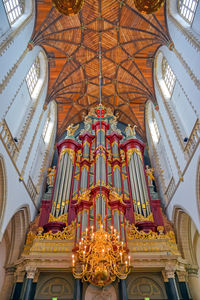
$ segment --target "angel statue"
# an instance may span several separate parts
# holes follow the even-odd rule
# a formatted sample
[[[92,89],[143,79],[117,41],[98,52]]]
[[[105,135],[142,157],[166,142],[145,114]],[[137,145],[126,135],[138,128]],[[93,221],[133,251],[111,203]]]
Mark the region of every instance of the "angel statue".
[[[51,188],[53,185],[56,172],[56,166],[53,166],[53,168],[49,168],[48,170],[47,179],[47,183]]]
[[[153,184],[153,180],[155,180],[155,177],[153,175],[154,169],[153,168],[149,168],[149,167],[147,164],[146,167],[145,171],[148,181],[148,185],[152,186]]]
[[[126,134],[126,137],[129,138],[136,138],[136,132],[135,127],[136,129],[137,125],[134,125],[132,128],[130,124],[129,123],[125,130]]]
[[[67,134],[66,138],[74,138],[74,134],[79,127],[79,124],[75,125],[73,123],[69,125],[66,130],[67,130]]]

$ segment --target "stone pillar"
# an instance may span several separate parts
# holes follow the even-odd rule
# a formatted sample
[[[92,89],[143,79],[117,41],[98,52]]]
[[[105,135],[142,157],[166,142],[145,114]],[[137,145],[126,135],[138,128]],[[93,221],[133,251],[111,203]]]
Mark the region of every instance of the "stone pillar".
[[[176,271],[179,283],[179,287],[181,294],[182,298],[185,300],[189,300],[191,299],[189,291],[187,282],[186,281],[186,272],[184,271]]]
[[[119,290],[120,300],[128,300],[127,292],[126,283],[126,279],[121,279],[119,282]]]
[[[198,275],[198,268],[196,267],[190,267],[192,268],[187,268],[188,274],[188,283],[189,289],[191,293],[192,299],[198,299],[199,297],[200,278]]]
[[[33,300],[35,295],[36,285],[33,281],[34,278],[36,273],[36,269],[34,268],[29,268],[26,270],[27,272],[25,286],[24,291],[24,295],[22,296],[23,300]]]
[[[18,270],[17,269],[16,276],[16,281],[14,285],[12,295],[10,300],[19,300],[20,298],[20,296],[24,280],[25,272],[26,271]]]
[[[72,299],[77,300],[82,300],[82,284],[81,279],[75,279],[74,294],[74,298]]]
[[[2,289],[0,293],[0,299],[9,299],[11,295],[14,282],[14,279],[15,267],[11,266],[13,267],[7,267],[6,270],[3,284]]]
[[[168,298],[168,299],[173,300],[178,300],[180,299],[176,283],[175,278],[175,270],[173,269],[163,271],[162,273],[164,280],[165,287]]]

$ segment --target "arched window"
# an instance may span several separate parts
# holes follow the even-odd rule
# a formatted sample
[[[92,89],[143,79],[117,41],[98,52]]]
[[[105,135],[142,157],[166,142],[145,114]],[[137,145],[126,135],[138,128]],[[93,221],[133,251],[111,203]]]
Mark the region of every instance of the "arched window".
[[[34,186],[37,188],[39,188],[44,178],[44,171],[47,166],[49,163],[48,158],[49,160],[50,149],[52,146],[52,142],[55,134],[56,124],[56,104],[55,102],[51,102],[48,106],[48,110],[44,124],[44,126],[41,132],[41,136],[38,144],[34,159],[32,165],[29,178],[29,182]]]
[[[44,101],[44,97],[41,95],[44,93],[47,86],[48,76],[48,66],[46,56],[42,49],[38,54],[34,62],[30,68],[27,75],[25,75],[23,82],[16,95],[13,102],[8,111],[2,124],[4,134],[5,138],[5,144],[8,146],[8,150],[16,161],[22,147],[28,131],[31,121],[38,106],[38,104]],[[16,114],[16,112],[18,117],[16,119],[13,123],[13,118]],[[6,140],[6,139],[9,140],[9,146]],[[15,153],[12,152],[15,150]]]
[[[175,85],[176,79],[176,78],[173,72],[166,59],[164,58],[163,57],[162,65],[162,69],[163,77],[164,81],[169,93],[170,98],[171,96]]]
[[[172,68],[167,60],[164,56],[162,51],[157,53],[155,61],[156,61],[156,70],[155,75],[156,81],[160,94],[161,98],[169,117],[175,133],[182,150],[185,151],[186,144],[188,140],[195,125],[196,118],[195,113],[191,105],[189,98],[184,91],[183,87],[179,81],[176,77]],[[188,154],[185,158],[189,159]]]
[[[30,95],[32,96],[32,95],[37,83],[40,76],[40,64],[39,57],[37,57],[35,61],[32,65],[26,77],[26,81]]]
[[[158,129],[157,123],[155,117],[153,110],[152,112],[152,117],[149,123],[150,130],[152,137],[154,143],[157,144],[159,141],[160,137],[160,133]]]
[[[153,105],[151,101],[148,101],[146,105],[145,116],[147,133],[147,137],[149,149],[149,153],[152,165],[156,170],[155,175],[159,175],[157,177],[158,183],[165,196],[167,203],[171,197],[171,193],[173,192],[174,188],[171,188],[174,183],[173,175],[169,160],[166,149],[165,148],[164,142],[160,133],[157,121],[155,115],[155,111]]]
[[[11,25],[16,22],[17,19],[22,15],[24,10],[23,7],[22,2],[19,0],[3,0],[4,5],[7,15],[10,25]]]
[[[180,15],[190,24],[192,24],[194,17],[197,6],[198,0],[179,0],[178,3],[178,10]]]

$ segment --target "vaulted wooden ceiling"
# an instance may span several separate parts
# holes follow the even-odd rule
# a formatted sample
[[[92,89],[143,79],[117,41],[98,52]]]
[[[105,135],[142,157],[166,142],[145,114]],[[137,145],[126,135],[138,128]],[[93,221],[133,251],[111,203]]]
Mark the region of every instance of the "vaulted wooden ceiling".
[[[54,8],[49,0],[37,1],[37,15],[35,29],[32,39],[35,45],[42,45],[46,51],[49,61],[49,85],[46,103],[54,99],[58,105],[58,138],[63,134],[68,124],[82,121],[83,115],[92,106],[99,103],[99,68],[101,68],[102,78],[102,99],[104,104],[119,112],[119,120],[125,123],[136,124],[138,133],[145,139],[144,116],[144,103],[149,99],[156,103],[152,78],[152,70],[155,52],[160,45],[168,44],[170,39],[165,25],[164,8],[160,9],[155,15],[142,15],[135,9],[133,0],[85,0],[81,12],[75,16],[63,16]],[[102,53],[99,67],[99,52],[100,48]]]

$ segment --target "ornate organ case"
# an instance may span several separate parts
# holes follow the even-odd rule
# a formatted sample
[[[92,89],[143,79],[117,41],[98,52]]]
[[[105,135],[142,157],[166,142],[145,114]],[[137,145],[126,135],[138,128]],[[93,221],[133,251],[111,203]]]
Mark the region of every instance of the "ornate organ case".
[[[126,242],[126,223],[134,224],[141,230],[148,232],[149,230],[156,231],[158,226],[163,226],[163,222],[159,199],[153,190],[153,186],[149,186],[145,172],[143,155],[145,146],[143,142],[136,138],[135,128],[127,125],[124,136],[117,127],[117,118],[109,108],[99,107],[90,110],[84,121],[84,129],[80,131],[78,138],[74,138],[78,126],[69,125],[66,138],[57,144],[58,153],[59,157],[57,165],[51,197],[51,201],[43,200],[40,221],[40,227],[52,220],[61,220],[70,224],[74,221],[76,225],[75,242],[75,247],[77,246],[86,228],[93,226],[93,230],[97,230],[99,218],[103,221],[104,230],[108,231],[112,228],[120,233],[120,240]],[[51,229],[50,222],[48,227]]]

